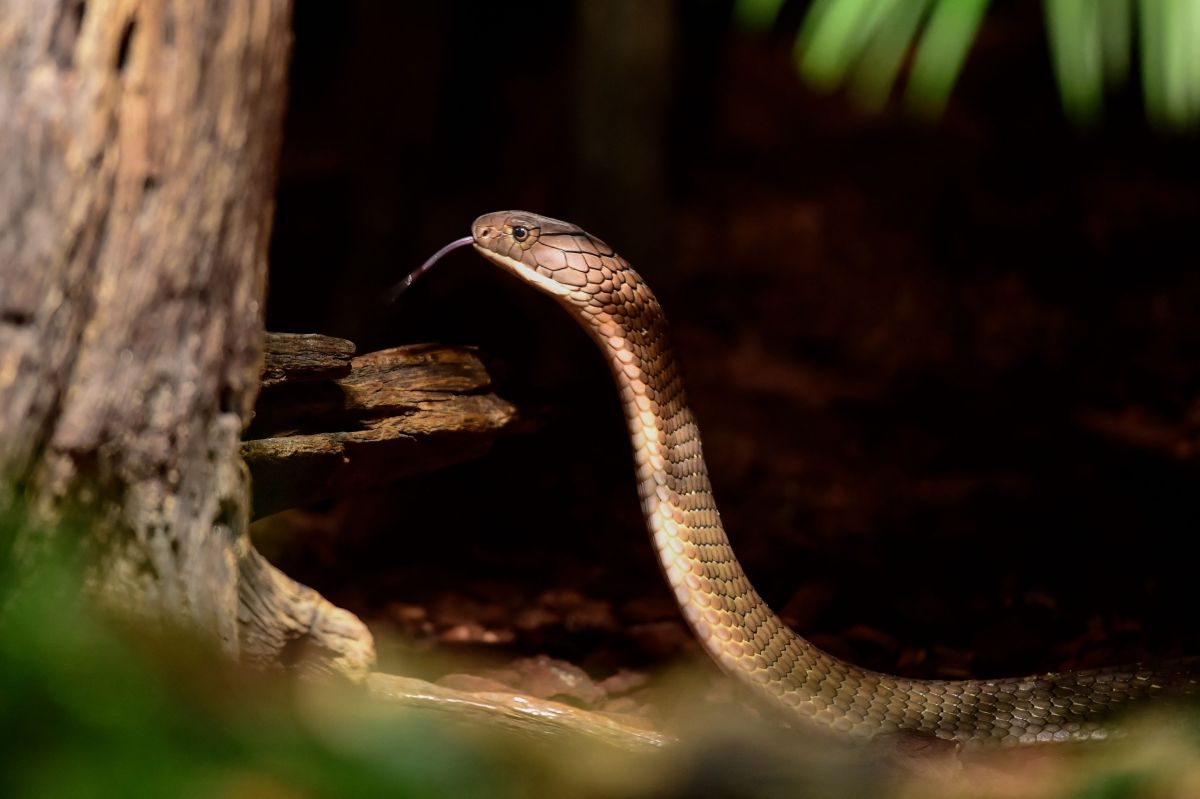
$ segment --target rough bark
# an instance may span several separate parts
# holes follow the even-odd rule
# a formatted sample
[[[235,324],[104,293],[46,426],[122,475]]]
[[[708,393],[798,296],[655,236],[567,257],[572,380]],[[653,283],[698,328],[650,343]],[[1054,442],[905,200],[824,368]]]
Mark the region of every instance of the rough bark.
[[[347,376],[351,369],[351,361],[356,348],[352,341],[315,334],[292,334],[266,333],[261,380],[261,388],[255,409],[256,419],[262,414],[264,401],[269,396],[268,390],[285,383],[298,383],[331,380]]]
[[[361,676],[373,658],[372,639],[360,622],[274,570],[255,553],[246,537],[249,492],[238,441],[258,388],[267,251],[290,39],[291,0],[0,0],[0,474],[0,502],[24,492],[44,517],[52,519],[65,505],[83,504],[90,512],[100,555],[92,576],[101,595],[142,614],[181,620],[215,637],[231,654],[274,663],[291,657],[296,640],[315,644],[322,664]]]
[[[255,518],[314,501],[343,497],[357,491],[483,455],[496,437],[511,427],[517,415],[513,406],[488,391],[490,379],[480,360],[467,349],[413,344],[350,358],[354,346],[348,341],[312,335],[268,334],[263,387],[242,451],[253,478]]]

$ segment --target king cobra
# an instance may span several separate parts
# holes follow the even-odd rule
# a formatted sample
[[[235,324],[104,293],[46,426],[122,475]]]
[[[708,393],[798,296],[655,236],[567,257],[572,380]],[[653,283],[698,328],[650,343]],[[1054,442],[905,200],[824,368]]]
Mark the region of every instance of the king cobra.
[[[635,457],[638,488],[646,524],[664,574],[685,619],[706,652],[728,674],[792,719],[862,739],[885,733],[930,735],[969,746],[992,743],[1008,746],[1104,739],[1115,730],[1110,716],[1132,702],[1166,694],[1190,694],[1196,690],[1200,657],[1156,665],[1098,669],[1018,678],[944,681],[902,678],[860,668],[825,653],[789,628],[757,594],[734,554],[715,503],[699,435],[660,304],[640,275],[604,242],[569,223],[525,212],[507,211],[482,215],[472,224],[472,235],[448,244],[403,281],[401,291],[450,251],[470,244],[488,261],[556,299],[599,345],[617,385]]]

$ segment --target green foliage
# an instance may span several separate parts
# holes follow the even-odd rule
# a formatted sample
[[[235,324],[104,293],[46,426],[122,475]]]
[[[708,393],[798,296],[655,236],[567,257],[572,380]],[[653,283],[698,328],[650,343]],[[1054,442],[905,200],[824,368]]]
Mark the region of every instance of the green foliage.
[[[16,573],[10,557],[12,537],[23,523],[0,512],[0,713],[8,736],[0,752],[0,797],[355,797],[704,796],[925,797],[935,799],[1006,797],[1100,799],[1149,796],[1188,799],[1200,783],[1200,725],[1194,715],[1148,717],[1126,744],[1110,749],[1056,749],[1048,759],[989,761],[938,776],[938,768],[895,769],[878,749],[837,747],[827,737],[789,735],[767,721],[719,711],[695,689],[680,705],[698,714],[677,726],[685,741],[664,751],[637,756],[583,740],[532,741],[493,730],[443,727],[355,691],[235,668],[204,642],[160,630],[152,635],[109,620],[79,593],[79,574],[62,551]]]
[[[766,28],[770,26],[776,17],[782,5],[782,0],[739,0],[735,5],[735,14],[739,23],[744,27],[754,30]]]
[[[226,664],[212,648],[182,635],[156,634],[150,638],[106,620],[80,597],[78,575],[56,558],[13,581],[11,571],[0,584],[0,714],[8,734],[0,753],[0,795],[7,797],[119,797],[282,796],[525,796],[511,781],[497,781],[502,755],[396,713],[375,713],[356,691],[300,685],[281,675],[250,673]],[[19,522],[0,513],[0,553],[7,553]]]
[[[907,61],[910,65],[903,95],[910,110],[933,117],[942,112],[980,27],[990,0],[813,0],[796,41],[796,60],[801,73],[814,85],[828,90],[845,85],[852,97],[868,108],[878,109],[886,103]],[[1168,130],[1194,129],[1200,118],[1200,0],[1043,0],[1047,34],[1064,111],[1079,124],[1092,123],[1102,112],[1106,90],[1123,86],[1130,77],[1134,49],[1140,53],[1139,71],[1147,116],[1155,126]],[[783,0],[736,0],[736,19],[750,30],[770,27],[783,5]]]
[[[1147,781],[1146,775],[1135,772],[1111,772],[1098,775],[1083,786],[1076,795],[1075,799],[1134,799],[1144,795]]]

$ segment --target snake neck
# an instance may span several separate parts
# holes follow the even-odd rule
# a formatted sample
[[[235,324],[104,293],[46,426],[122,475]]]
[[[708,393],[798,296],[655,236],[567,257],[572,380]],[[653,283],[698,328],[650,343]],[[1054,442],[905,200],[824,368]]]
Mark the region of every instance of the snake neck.
[[[614,301],[603,307],[563,298],[563,302],[599,345],[617,384],[632,445],[642,510],[658,559],[684,617],[705,650],[723,670],[773,701],[815,716],[832,706],[831,696],[848,672],[874,683],[868,673],[830,657],[794,633],[760,598],[733,552],[715,502],[698,427],[686,395],[681,369],[672,347],[665,317],[655,296],[631,268],[623,270],[624,283],[613,292]],[[783,690],[790,684],[800,689]]]

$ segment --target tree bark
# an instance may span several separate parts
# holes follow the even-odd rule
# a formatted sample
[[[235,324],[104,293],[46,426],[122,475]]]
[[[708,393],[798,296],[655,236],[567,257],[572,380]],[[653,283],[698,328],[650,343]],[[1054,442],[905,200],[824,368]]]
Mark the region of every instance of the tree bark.
[[[216,638],[231,655],[272,663],[290,661],[302,641],[318,666],[361,677],[373,659],[373,643],[361,622],[280,573],[260,558],[247,539],[249,488],[238,440],[258,390],[266,264],[290,43],[291,0],[0,0],[0,503],[25,495],[40,517],[52,520],[70,506],[88,510],[98,557],[91,577],[103,597],[142,615],[180,620]]]

